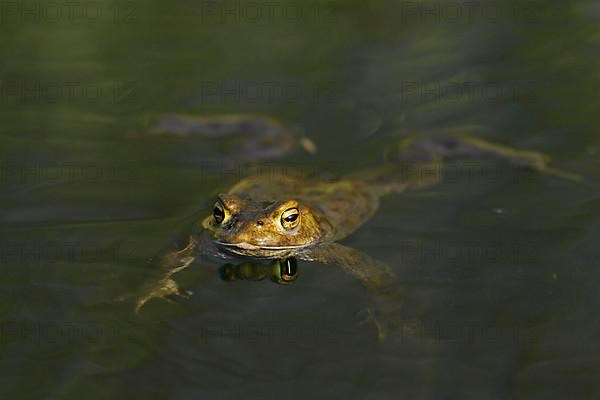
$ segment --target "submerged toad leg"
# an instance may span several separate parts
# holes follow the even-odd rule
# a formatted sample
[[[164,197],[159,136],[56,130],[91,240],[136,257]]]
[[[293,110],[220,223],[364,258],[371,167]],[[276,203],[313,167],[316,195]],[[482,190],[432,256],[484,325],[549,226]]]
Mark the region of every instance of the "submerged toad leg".
[[[345,271],[356,277],[369,289],[382,289],[389,286],[395,278],[389,266],[356,249],[339,244],[339,243],[332,242],[317,245],[298,255],[301,260],[308,261],[315,261],[329,264],[331,263],[339,265]]]
[[[198,241],[191,236],[188,243],[184,249],[169,252],[162,256],[158,259],[159,269],[150,281],[143,285],[137,298],[134,312],[139,313],[140,309],[149,301],[154,298],[160,298],[172,302],[167,296],[182,296],[179,290],[177,283],[171,278],[174,274],[183,270],[190,266],[196,258],[196,252],[198,249]]]
[[[445,162],[461,160],[495,160],[511,165],[516,169],[523,169],[550,175],[573,181],[583,181],[581,176],[554,168],[548,165],[550,157],[539,152],[518,149],[496,144],[475,138],[463,137],[427,137],[425,138],[406,138],[388,147],[385,152],[385,157],[387,164],[355,174],[353,178],[367,182],[372,188],[372,192],[380,196],[394,192],[401,192],[408,189],[417,189],[431,186],[442,179],[440,164]]]
[[[304,252],[298,256],[301,260],[308,261],[315,261],[327,264],[335,264],[339,266],[346,272],[358,278],[361,282],[374,297],[376,304],[376,310],[368,309],[378,330],[378,337],[381,341],[387,336],[388,326],[388,320],[386,316],[380,317],[379,313],[387,308],[386,303],[388,296],[391,292],[392,284],[395,280],[395,276],[389,266],[355,249],[333,242],[319,245]]]
[[[407,138],[390,147],[386,151],[386,160],[397,162],[438,162],[442,161],[476,159],[482,160],[493,159],[505,162],[513,165],[517,168],[528,169],[569,180],[578,181],[583,180],[579,175],[556,169],[549,166],[550,157],[540,152],[517,149],[471,137],[431,137],[429,138]]]

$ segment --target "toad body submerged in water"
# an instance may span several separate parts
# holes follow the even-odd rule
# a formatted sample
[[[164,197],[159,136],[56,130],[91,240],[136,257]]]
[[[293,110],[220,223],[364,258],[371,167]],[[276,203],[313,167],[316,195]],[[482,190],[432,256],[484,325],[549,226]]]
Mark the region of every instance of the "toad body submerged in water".
[[[370,219],[379,208],[379,199],[386,194],[430,186],[440,180],[440,174],[404,174],[407,163],[417,168],[435,170],[433,163],[456,159],[494,159],[514,164],[521,168],[533,168],[539,171],[574,179],[578,178],[552,169],[546,165],[546,157],[539,153],[512,149],[473,139],[433,139],[406,140],[388,151],[388,164],[354,174],[332,182],[319,182],[313,179],[293,181],[268,177],[256,180],[242,180],[225,193],[218,196],[211,213],[202,220],[201,225],[218,257],[234,256],[276,261],[283,265],[291,258],[337,265],[360,280],[376,297],[385,291],[394,279],[391,267],[357,250],[338,243]],[[164,273],[158,283],[139,299],[137,309],[151,298],[178,293],[177,286],[170,276],[193,263],[198,245],[206,241],[199,235],[193,235],[185,248],[162,257],[160,263]],[[292,273],[283,271],[279,278],[283,281],[293,281]]]

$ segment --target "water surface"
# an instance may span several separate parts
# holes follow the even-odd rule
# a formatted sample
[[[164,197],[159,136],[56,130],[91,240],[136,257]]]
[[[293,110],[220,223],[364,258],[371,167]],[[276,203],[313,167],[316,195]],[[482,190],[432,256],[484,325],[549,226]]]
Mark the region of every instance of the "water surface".
[[[599,233],[598,173],[599,7],[588,1],[494,2],[504,13],[496,23],[476,12],[472,20],[423,19],[417,4],[383,0],[375,2],[293,3],[305,13],[297,23],[276,11],[272,20],[225,19],[210,10],[226,3],[144,1],[124,4],[95,3],[104,13],[96,24],[75,13],[75,21],[21,20],[19,16],[3,13],[1,135],[2,186],[0,208],[2,255],[0,393],[7,398],[195,398],[212,396],[262,398],[275,395],[364,398],[477,399],[597,398],[598,346],[596,245]],[[138,317],[128,296],[153,274],[146,261],[184,234],[210,209],[215,195],[232,184],[236,176],[207,176],[204,162],[224,162],[225,156],[210,152],[202,138],[148,134],[154,120],[163,113],[266,115],[311,138],[320,150],[314,157],[299,149],[276,161],[322,165],[333,162],[341,173],[381,163],[385,145],[408,135],[465,134],[550,154],[556,167],[585,176],[583,184],[546,176],[515,180],[514,171],[505,168],[503,177],[489,183],[478,169],[474,178],[444,183],[426,190],[385,197],[374,219],[343,242],[390,264],[399,279],[388,305],[395,327],[386,341],[379,343],[374,325],[361,322],[372,299],[359,282],[334,266],[302,263],[298,282],[286,287],[264,282],[222,282],[217,264],[203,259],[177,277],[180,287],[192,295],[174,304],[153,300]],[[447,2],[428,2],[429,7],[450,12]],[[474,87],[473,96],[454,91]],[[501,248],[501,258],[484,252]],[[456,258],[453,245],[465,252]]]

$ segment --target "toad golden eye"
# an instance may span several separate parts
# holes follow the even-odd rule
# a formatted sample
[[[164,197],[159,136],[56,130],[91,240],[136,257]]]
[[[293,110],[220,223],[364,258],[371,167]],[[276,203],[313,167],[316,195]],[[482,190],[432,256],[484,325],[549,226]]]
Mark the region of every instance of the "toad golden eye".
[[[213,212],[213,216],[214,218],[216,223],[220,224],[225,218],[225,211],[219,201],[215,205]]]
[[[290,208],[282,213],[281,218],[281,224],[285,229],[289,230],[294,228],[299,225],[300,219],[300,214],[298,208]]]

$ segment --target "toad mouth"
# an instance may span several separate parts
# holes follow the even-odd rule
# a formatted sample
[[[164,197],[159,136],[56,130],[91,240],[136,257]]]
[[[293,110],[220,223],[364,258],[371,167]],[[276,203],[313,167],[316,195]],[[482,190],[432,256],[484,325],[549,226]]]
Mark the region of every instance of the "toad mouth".
[[[256,245],[254,244],[245,242],[233,243],[220,241],[216,241],[215,243],[222,246],[226,247],[230,247],[247,250],[284,250],[295,249],[305,247],[308,245],[301,245],[279,246]]]

